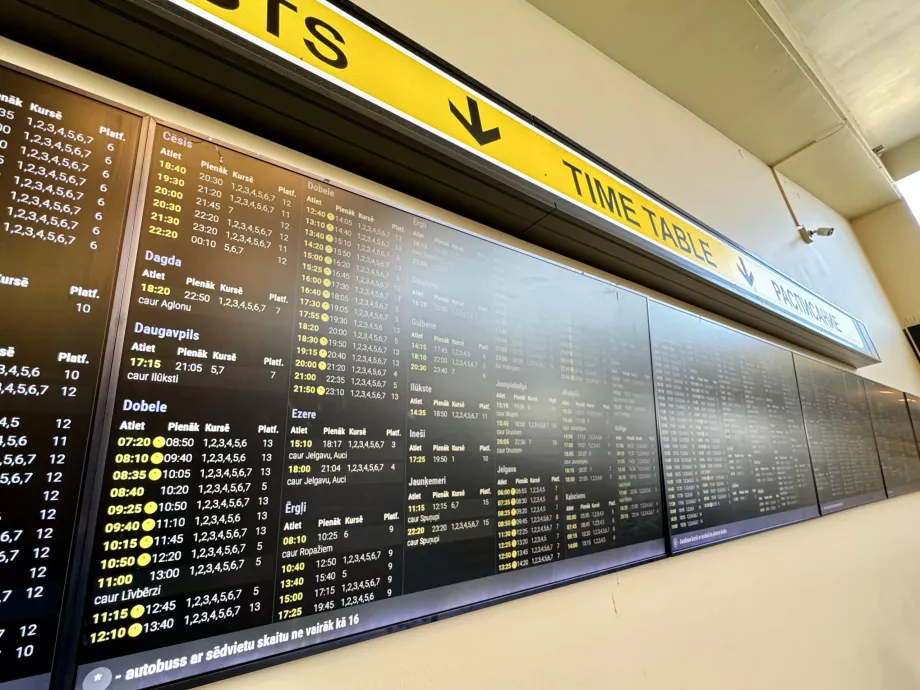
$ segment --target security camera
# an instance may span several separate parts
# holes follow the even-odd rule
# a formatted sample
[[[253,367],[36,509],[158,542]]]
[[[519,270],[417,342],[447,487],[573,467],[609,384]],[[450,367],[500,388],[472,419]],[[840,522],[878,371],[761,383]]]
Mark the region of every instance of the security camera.
[[[825,227],[814,230],[810,230],[801,225],[797,228],[803,241],[808,244],[814,243],[816,236],[829,237],[833,235],[836,229],[829,227]]]

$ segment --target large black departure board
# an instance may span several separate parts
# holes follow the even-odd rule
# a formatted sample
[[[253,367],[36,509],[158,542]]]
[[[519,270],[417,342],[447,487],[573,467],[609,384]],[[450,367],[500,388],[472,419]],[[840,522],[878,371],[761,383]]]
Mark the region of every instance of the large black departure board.
[[[902,392],[868,380],[864,380],[887,495],[891,497],[920,489],[920,456],[905,396]]]
[[[141,122],[141,118],[11,70],[0,67],[0,353],[0,689],[30,690],[48,687],[93,410],[100,374]]]
[[[821,512],[828,513],[884,498],[886,494],[863,380],[859,376],[795,354],[794,358]]]
[[[124,327],[90,558],[77,684],[85,690],[146,687],[400,623],[665,554],[646,298],[164,126],[156,126],[130,296]]]
[[[656,393],[668,522],[672,551],[682,551],[812,517],[819,514],[803,419],[790,352],[686,312],[653,302],[650,308]]]

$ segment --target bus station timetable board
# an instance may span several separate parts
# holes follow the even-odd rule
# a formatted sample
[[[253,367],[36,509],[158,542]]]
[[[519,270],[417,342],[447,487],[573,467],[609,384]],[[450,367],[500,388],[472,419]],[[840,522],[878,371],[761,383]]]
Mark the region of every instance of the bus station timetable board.
[[[873,500],[918,488],[920,401],[565,267],[464,232],[0,66],[0,192],[7,199],[0,241],[0,636],[0,690],[143,688],[184,681],[280,654],[301,652],[663,556]],[[140,180],[134,180],[142,140],[146,142]]]
[[[122,338],[88,577],[77,679],[86,689],[147,687],[665,554],[646,298],[416,216],[158,124],[154,131],[129,303]]]
[[[800,393],[820,506],[823,514],[886,498],[885,488],[864,383],[859,376],[798,355],[794,355]]]

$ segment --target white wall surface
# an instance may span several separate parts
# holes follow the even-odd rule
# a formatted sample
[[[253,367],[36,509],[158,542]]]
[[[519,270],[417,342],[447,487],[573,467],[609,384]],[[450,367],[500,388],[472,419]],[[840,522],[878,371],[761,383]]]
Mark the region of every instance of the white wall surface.
[[[297,690],[308,688],[347,690],[494,690],[607,690],[614,688],[705,690],[823,690],[914,689],[920,686],[920,518],[920,493],[879,503],[540,594],[219,683],[214,690]],[[846,222],[806,193],[787,183],[796,211],[809,226],[832,225],[839,231],[832,239],[807,247],[800,242],[768,168],[700,121],[580,41],[521,0],[361,0],[368,9],[681,206],[865,322],[885,362],[860,373],[920,394],[920,373],[900,333],[897,317]],[[0,39],[0,57],[279,161],[393,201],[406,207],[496,237],[490,230],[206,118]]]

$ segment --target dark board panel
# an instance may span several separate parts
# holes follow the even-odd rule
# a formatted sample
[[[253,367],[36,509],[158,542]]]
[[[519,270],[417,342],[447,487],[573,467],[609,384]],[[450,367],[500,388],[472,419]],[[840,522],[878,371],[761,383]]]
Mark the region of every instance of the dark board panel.
[[[646,299],[633,293],[164,126],[156,128],[110,426],[90,563],[76,683],[86,689],[147,687],[330,642],[665,554]]]
[[[823,514],[844,509],[886,497],[884,485],[863,381],[859,376],[798,355],[794,355],[797,376],[820,506]]]
[[[96,394],[103,365],[103,356],[142,118],[0,66],[0,278],[0,688],[22,690],[48,687]]]
[[[920,489],[920,455],[904,393],[868,380],[864,380],[870,409],[872,422],[883,473],[887,495],[891,497]]]
[[[920,445],[920,397],[907,393],[905,397],[908,407],[909,414],[914,432],[915,438]]]
[[[650,314],[657,406],[671,548],[674,552],[692,549],[750,533],[818,516],[818,507],[792,359],[790,352],[688,313],[652,301]]]

